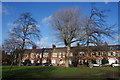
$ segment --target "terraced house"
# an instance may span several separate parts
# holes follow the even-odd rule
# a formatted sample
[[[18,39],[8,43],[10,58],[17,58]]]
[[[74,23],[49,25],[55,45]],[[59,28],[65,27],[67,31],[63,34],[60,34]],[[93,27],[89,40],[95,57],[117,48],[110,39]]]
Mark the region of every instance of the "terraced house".
[[[81,46],[77,45],[78,46],[71,47],[71,52],[69,56],[69,65],[72,66],[75,59],[77,61],[78,65],[79,66],[88,62],[88,60],[95,60],[97,64],[103,64],[102,60],[105,59],[107,60],[109,64],[115,63],[119,63],[120,61],[120,45],[110,45],[106,47],[101,47],[103,46],[98,47],[94,46],[90,46],[91,52],[89,54],[86,52],[86,48],[85,46]],[[32,62],[30,63],[41,63],[39,64],[46,63],[50,63],[54,66],[65,66],[65,62],[67,50],[66,47],[57,47],[54,45],[52,45],[52,48],[46,48],[38,49],[34,46],[33,45],[32,49],[25,49],[24,52],[22,59],[23,62],[28,59]],[[17,59],[18,60],[20,60],[19,55]]]

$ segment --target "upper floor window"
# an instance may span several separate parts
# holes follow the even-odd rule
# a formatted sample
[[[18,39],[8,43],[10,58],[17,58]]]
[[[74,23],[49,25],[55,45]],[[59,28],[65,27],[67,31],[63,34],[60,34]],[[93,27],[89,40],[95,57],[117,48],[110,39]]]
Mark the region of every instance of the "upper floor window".
[[[36,58],[36,54],[32,53],[31,56],[31,58],[35,59]]]
[[[95,55],[94,54],[94,52],[91,52],[91,56]]]
[[[42,54],[40,54],[40,58],[42,58]]]
[[[45,53],[44,52],[43,57],[48,57],[48,55],[49,54]]]
[[[65,53],[64,52],[62,57],[65,57]]]
[[[73,53],[71,51],[70,56],[73,56]]]
[[[37,53],[36,58],[40,58],[39,53],[38,55]]]
[[[80,52],[80,57],[83,57],[84,56],[84,52]]]
[[[111,52],[111,56],[115,56],[115,52]]]
[[[103,52],[97,52],[97,56],[103,56]]]
[[[58,57],[61,58],[61,54],[60,52]]]
[[[110,56],[113,56],[113,52],[109,53],[112,55]]]
[[[110,52],[109,51],[108,56],[115,56],[116,55],[115,52]]]
[[[120,57],[120,51],[118,54],[118,57]]]
[[[57,53],[52,53],[52,57],[57,57]]]
[[[23,58],[27,58],[27,56],[29,55],[25,54],[24,53]]]

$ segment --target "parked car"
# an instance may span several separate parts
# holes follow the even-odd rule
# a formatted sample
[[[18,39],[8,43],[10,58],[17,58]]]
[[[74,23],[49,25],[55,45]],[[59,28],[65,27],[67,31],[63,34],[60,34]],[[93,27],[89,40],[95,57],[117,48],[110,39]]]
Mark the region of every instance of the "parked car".
[[[32,64],[31,63],[27,63],[26,66],[31,66]]]
[[[43,66],[53,66],[49,63],[43,63]]]
[[[120,63],[112,63],[111,66],[114,67],[120,67]]]
[[[111,64],[105,63],[107,64],[102,64],[103,67],[111,67]]]
[[[37,63],[32,63],[32,66],[36,66]]]
[[[101,67],[103,65],[97,64],[90,64],[94,67]]]

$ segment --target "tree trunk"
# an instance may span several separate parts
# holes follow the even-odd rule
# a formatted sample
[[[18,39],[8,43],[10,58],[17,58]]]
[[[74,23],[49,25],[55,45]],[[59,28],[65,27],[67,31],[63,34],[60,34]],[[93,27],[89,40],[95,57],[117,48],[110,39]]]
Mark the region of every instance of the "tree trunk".
[[[70,45],[68,45],[67,48],[67,53],[65,59],[65,67],[69,67],[69,61],[70,49]]]
[[[8,71],[12,71],[10,70],[12,69],[15,58],[14,54],[15,56],[14,52],[11,56],[11,62],[12,62]]]

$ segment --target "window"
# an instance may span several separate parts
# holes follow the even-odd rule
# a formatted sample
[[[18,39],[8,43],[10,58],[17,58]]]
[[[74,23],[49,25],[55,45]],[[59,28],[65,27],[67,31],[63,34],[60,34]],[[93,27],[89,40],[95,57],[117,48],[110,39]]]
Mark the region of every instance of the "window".
[[[115,56],[117,54],[114,52],[110,52],[109,51],[108,56]]]
[[[70,53],[70,56],[73,56],[73,53]]]
[[[31,55],[31,58],[35,59],[36,57],[36,56],[33,52]]]
[[[40,58],[42,58],[42,54],[40,54]]]
[[[34,63],[34,60],[31,60],[31,63]]]
[[[113,56],[113,52],[111,52],[111,56]]]
[[[103,52],[97,52],[97,56],[103,56]]]
[[[25,54],[24,53],[23,58],[27,58],[27,54]]]
[[[111,52],[111,56],[115,56],[115,52]]]
[[[56,60],[52,60],[52,64],[56,64]]]
[[[65,53],[63,53],[63,57],[65,58]]]
[[[59,64],[63,64],[63,61],[60,61]]]
[[[60,52],[58,57],[61,58],[61,54]]]
[[[69,60],[69,64],[72,64],[72,62],[73,61]]]
[[[91,55],[92,56],[95,54],[92,52]]]
[[[47,61],[45,59],[41,62],[43,63],[46,63]]]
[[[57,57],[57,53],[52,53],[52,57]]]
[[[120,57],[120,52],[118,52],[118,57]]]
[[[44,52],[43,57],[48,57],[48,55],[49,54],[45,53]]]
[[[80,57],[83,57],[84,56],[84,52],[80,52]]]
[[[36,58],[40,58],[39,53],[38,55],[37,53]]]

